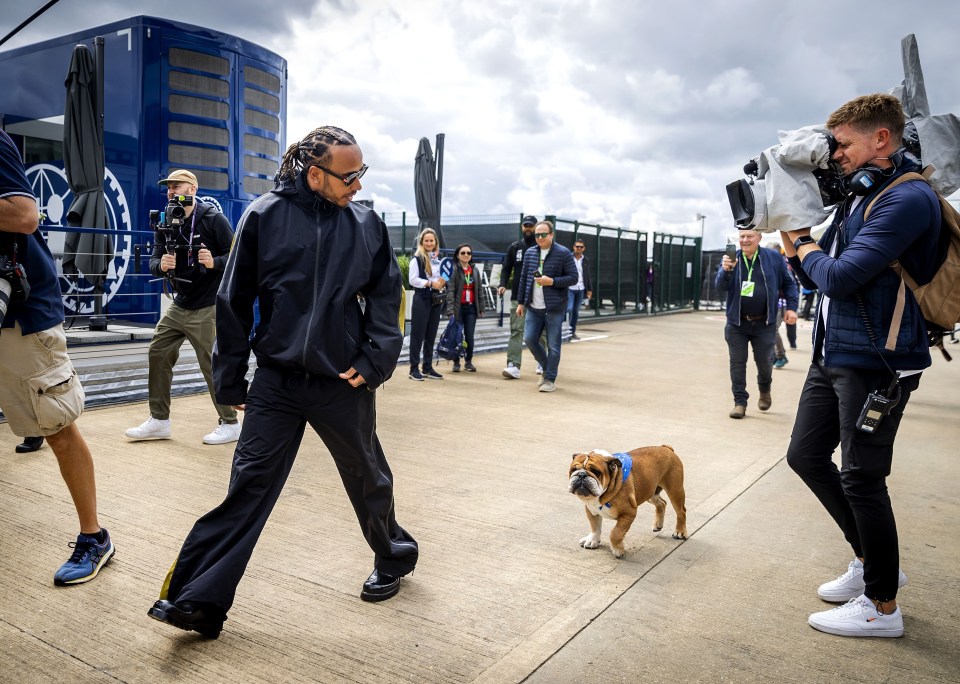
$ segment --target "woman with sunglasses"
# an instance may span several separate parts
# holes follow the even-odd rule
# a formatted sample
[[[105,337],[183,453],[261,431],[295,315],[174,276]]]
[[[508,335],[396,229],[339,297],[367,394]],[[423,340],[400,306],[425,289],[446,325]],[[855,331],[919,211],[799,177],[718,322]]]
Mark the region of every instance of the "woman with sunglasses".
[[[432,365],[433,351],[441,313],[445,300],[441,292],[445,285],[445,281],[440,275],[440,262],[437,235],[433,228],[424,228],[418,236],[416,253],[409,263],[409,283],[415,291],[411,314],[410,357],[410,379],[420,381],[427,379],[442,379],[442,375],[435,371]],[[420,368],[421,350],[423,358],[422,374]]]
[[[466,371],[476,372],[476,368],[472,363],[474,348],[474,336],[477,318],[483,316],[484,310],[480,286],[479,269],[474,266],[472,259],[472,247],[468,244],[460,244],[455,251],[455,263],[447,291],[446,315],[453,317],[463,325],[465,348],[464,367]],[[452,368],[452,372],[460,372],[460,363],[457,359]]]

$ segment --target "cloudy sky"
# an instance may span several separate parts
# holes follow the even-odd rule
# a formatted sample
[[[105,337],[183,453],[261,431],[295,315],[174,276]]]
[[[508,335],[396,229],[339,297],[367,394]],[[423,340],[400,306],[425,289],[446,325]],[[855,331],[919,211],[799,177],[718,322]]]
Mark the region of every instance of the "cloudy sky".
[[[767,0],[524,0],[298,0],[176,4],[125,0],[62,0],[3,49],[140,14],[191,22],[252,40],[286,57],[289,67],[287,142],[298,139],[318,125],[334,123],[356,134],[370,168],[360,197],[374,199],[377,211],[414,213],[413,162],[420,137],[446,133],[443,208],[446,216],[500,213],[547,213],[611,226],[698,236],[697,213],[705,215],[706,248],[719,247],[733,231],[724,185],[740,177],[744,162],[777,141],[777,131],[823,122],[832,110],[855,95],[888,90],[903,80],[900,41],[908,32],[916,34],[932,113],[960,113],[958,22],[960,12],[956,0],[931,0],[912,4],[880,0],[867,4],[819,0],[771,2]],[[42,0],[1,0],[0,34],[4,34],[43,4]]]

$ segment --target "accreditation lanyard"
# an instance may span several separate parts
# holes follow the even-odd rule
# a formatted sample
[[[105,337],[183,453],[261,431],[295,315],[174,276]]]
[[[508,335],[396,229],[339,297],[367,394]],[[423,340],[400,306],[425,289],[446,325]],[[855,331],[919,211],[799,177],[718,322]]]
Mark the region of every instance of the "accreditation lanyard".
[[[190,267],[194,266],[193,259],[193,242],[195,234],[194,230],[197,212],[195,207],[191,215],[191,222],[189,238],[187,244],[187,266]],[[183,235],[181,231],[181,238]]]
[[[474,295],[473,278],[473,267],[468,265],[469,266],[464,267],[464,283],[463,298],[462,302],[469,304],[474,302],[473,293]]]
[[[539,263],[538,272],[542,274],[543,274],[544,259],[545,258],[541,256]],[[539,282],[538,284],[535,280],[535,286],[538,287],[542,287],[542,286]]]
[[[752,273],[759,251],[759,249],[753,256],[748,264],[746,256],[743,254],[744,265],[746,269],[747,275],[746,279],[741,284],[741,297],[753,297],[755,290],[755,284],[752,280]]]

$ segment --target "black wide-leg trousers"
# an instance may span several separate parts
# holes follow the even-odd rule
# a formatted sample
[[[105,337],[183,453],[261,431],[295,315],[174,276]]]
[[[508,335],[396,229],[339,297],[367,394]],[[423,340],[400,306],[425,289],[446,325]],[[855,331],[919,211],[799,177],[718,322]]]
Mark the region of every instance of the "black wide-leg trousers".
[[[891,472],[894,441],[910,394],[919,387],[920,373],[900,379],[901,393],[899,404],[883,419],[875,432],[869,433],[857,429],[855,425],[869,393],[875,390],[886,390],[892,378],[889,372],[847,368],[828,368],[814,362],[810,367],[801,394],[786,461],[811,490],[838,525],[856,556],[864,559],[865,596],[882,602],[894,599],[898,590],[899,562],[898,537],[894,514],[885,479]],[[839,470],[831,458],[838,443],[841,449],[841,466]]]
[[[353,388],[345,380],[296,374],[259,366],[248,394],[241,435],[235,452],[227,496],[221,504],[198,520],[185,541],[172,571],[166,599],[176,602],[192,602],[214,606],[226,614],[232,605],[238,585],[265,524],[283,488],[292,467],[307,424],[314,429],[332,455],[366,541],[375,553],[374,566],[383,573],[400,577],[413,571],[418,557],[418,543],[395,521],[392,474],[375,432],[375,394],[364,387]]]

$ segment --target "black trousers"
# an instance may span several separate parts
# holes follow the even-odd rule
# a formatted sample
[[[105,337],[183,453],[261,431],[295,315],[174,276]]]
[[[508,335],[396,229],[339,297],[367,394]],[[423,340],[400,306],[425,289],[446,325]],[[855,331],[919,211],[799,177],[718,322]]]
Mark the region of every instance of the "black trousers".
[[[788,464],[804,481],[839,526],[855,555],[864,559],[865,596],[885,602],[895,598],[898,586],[899,558],[896,522],[885,480],[891,471],[894,441],[905,408],[911,394],[919,385],[920,373],[900,379],[901,397],[898,405],[884,418],[873,434],[856,429],[855,425],[869,393],[874,390],[885,390],[892,379],[889,372],[844,368],[827,368],[815,362],[810,367],[801,395],[787,456]],[[841,449],[841,468],[837,468],[831,457],[838,443]]]
[[[248,395],[241,435],[235,451],[228,494],[222,503],[197,521],[185,541],[171,574],[167,598],[172,601],[190,601],[216,606],[225,616],[233,602],[236,590],[262,530],[287,480],[308,422],[331,453],[366,540],[375,554],[374,567],[386,574],[401,576],[412,572],[418,559],[418,543],[395,521],[392,474],[375,432],[375,394],[364,387],[353,388],[344,380],[289,373],[261,366],[257,370]]]
[[[442,308],[441,304],[433,305],[431,291],[426,289],[416,289],[414,295],[411,312],[411,324],[409,354],[411,368],[418,368],[422,354],[424,371],[432,368],[434,349]]]

